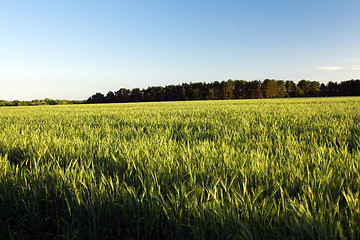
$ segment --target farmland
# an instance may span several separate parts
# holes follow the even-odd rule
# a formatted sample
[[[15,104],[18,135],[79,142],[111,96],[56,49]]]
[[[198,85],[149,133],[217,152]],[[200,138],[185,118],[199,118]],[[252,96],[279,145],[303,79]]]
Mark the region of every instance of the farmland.
[[[336,98],[307,98],[175,102],[16,107],[0,108],[0,239],[24,239],[29,238],[52,239],[227,239],[360,239],[360,97],[340,97]]]

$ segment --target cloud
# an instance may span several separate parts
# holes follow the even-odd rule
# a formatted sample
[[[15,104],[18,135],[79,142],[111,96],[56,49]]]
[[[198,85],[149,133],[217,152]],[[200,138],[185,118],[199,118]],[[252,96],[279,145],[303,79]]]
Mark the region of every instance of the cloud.
[[[318,69],[325,71],[331,71],[342,70],[346,69],[345,67],[337,66],[326,66],[324,67],[318,67]]]
[[[347,70],[356,71],[360,71],[360,65],[355,65],[357,66],[345,66],[347,67],[341,66],[324,66],[318,67],[319,70],[326,71],[330,71]],[[354,63],[357,61],[353,61]]]

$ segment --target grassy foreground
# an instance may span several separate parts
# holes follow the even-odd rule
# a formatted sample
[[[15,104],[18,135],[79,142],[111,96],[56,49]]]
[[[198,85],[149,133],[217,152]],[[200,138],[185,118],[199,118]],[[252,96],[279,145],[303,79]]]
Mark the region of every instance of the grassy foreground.
[[[0,108],[0,239],[225,239],[360,239],[360,98],[356,97],[341,98],[325,98],[246,100],[147,103]]]

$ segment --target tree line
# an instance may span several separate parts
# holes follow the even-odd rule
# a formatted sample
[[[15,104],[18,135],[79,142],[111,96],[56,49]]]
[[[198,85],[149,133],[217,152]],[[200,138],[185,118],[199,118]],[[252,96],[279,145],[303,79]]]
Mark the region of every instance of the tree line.
[[[298,97],[340,96],[360,96],[360,79],[344,81],[339,83],[330,81],[326,84],[315,81],[301,80],[297,84],[290,80],[285,81],[281,80],[266,79],[263,81],[256,80],[252,81],[238,80],[229,80],[225,81],[217,81],[210,83],[201,82],[193,83],[185,83],[177,85],[158,86],[154,86],[144,89],[136,88],[130,89],[122,88],[115,92],[110,91],[105,95],[99,92],[93,95],[86,100],[55,100],[47,98],[43,100],[36,99],[29,101],[21,101],[17,100],[13,101],[0,100],[0,106],[22,106],[51,105],[79,104],[88,103],[110,103],[133,102],[170,101],[203,100],[238,99],[275,98]]]
[[[55,100],[47,98],[46,98],[42,100],[37,99],[29,101],[24,101],[16,100],[12,101],[0,100],[0,107],[3,106],[28,106],[47,105],[60,105],[75,104],[79,104],[84,103],[87,101],[71,100],[58,100],[60,99]]]
[[[168,85],[164,87],[158,86],[154,86],[143,89],[136,88],[130,89],[122,88],[115,92],[110,91],[105,95],[98,92],[87,99],[85,103],[111,103],[134,102],[169,101],[204,100],[237,99],[281,98],[294,97],[308,97],[331,96],[360,96],[360,79],[344,81],[339,83],[330,81],[326,84],[315,81],[301,80],[297,84],[290,80],[285,81],[281,80],[266,79],[263,81],[256,80],[252,81],[238,80],[230,80],[225,81],[217,81],[210,83],[201,82],[193,83],[185,83],[177,85]]]

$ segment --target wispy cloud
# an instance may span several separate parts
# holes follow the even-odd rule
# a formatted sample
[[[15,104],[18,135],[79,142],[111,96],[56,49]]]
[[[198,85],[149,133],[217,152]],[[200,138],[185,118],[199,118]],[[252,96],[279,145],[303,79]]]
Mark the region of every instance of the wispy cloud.
[[[325,71],[333,71],[342,70],[346,69],[346,67],[336,66],[325,66],[323,67],[318,67],[318,69]]]
[[[360,65],[356,65],[358,66],[353,66],[349,67],[351,66],[346,67],[340,66],[326,66],[318,67],[319,70],[326,71],[330,71],[347,70],[356,71],[360,71]]]

